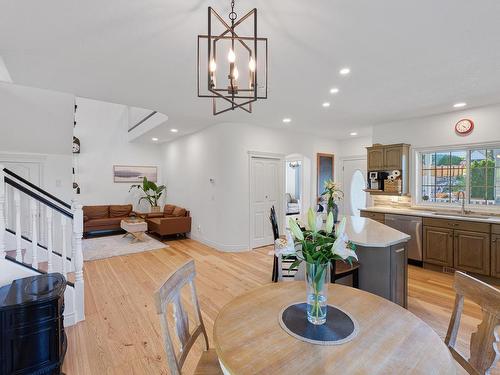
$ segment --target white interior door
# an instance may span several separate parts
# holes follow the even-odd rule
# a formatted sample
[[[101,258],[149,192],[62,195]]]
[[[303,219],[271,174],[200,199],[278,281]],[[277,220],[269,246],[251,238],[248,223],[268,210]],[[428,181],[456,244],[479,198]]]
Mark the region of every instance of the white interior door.
[[[282,164],[280,159],[276,159],[259,157],[251,157],[250,185],[250,247],[254,248],[269,245],[274,243],[274,238],[271,225],[269,218],[271,206],[275,206],[278,221],[281,217],[281,201],[282,197],[281,190],[281,184]]]
[[[366,159],[343,160],[343,184],[344,198],[342,207],[344,216],[360,216],[360,209],[366,208],[367,202],[367,193],[362,190],[366,189],[367,169],[367,163]]]

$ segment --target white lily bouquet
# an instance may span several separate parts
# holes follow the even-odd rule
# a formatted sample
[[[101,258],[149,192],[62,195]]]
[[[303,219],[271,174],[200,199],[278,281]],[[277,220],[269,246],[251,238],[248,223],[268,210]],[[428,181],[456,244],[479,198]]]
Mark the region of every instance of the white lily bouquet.
[[[289,226],[294,238],[294,253],[290,253],[288,246],[286,255],[296,256],[296,260],[291,264],[290,269],[296,268],[302,261],[306,261],[307,303],[308,303],[307,312],[309,321],[314,324],[323,324],[326,320],[326,279],[327,273],[330,269],[330,264],[338,259],[352,264],[353,260],[357,260],[356,247],[348,238],[345,232],[346,222],[345,216],[338,225],[334,229],[334,219],[332,211],[328,214],[324,230],[322,216],[317,214],[310,208],[308,212],[308,228],[303,231],[294,219],[290,219]]]
[[[325,181],[324,188],[325,189],[321,195],[326,198],[327,204],[327,212],[329,213],[333,211],[335,206],[336,202],[342,200],[344,196],[344,193],[334,181],[330,179],[330,180]]]

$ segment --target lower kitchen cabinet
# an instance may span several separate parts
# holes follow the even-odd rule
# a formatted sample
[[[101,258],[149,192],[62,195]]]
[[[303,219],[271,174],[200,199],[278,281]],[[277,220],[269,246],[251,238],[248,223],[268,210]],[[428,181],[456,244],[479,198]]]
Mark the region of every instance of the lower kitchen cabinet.
[[[474,232],[462,230],[454,230],[454,255],[454,269],[461,270],[483,275],[490,275],[490,235],[487,233]]]
[[[491,241],[491,276],[498,278],[500,278],[500,234],[492,234]]]
[[[443,228],[428,226],[424,226],[423,231],[423,261],[429,263],[449,267],[453,267],[453,236],[454,230],[452,229]]]

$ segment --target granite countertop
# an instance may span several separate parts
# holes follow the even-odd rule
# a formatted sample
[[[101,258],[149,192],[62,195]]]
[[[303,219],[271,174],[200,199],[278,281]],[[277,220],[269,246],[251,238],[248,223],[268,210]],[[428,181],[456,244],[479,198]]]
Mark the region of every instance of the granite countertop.
[[[347,217],[346,228],[346,233],[350,241],[359,246],[372,247],[379,247],[383,248],[407,241],[412,237],[408,235],[371,219],[358,217]]]
[[[376,212],[380,213],[408,215],[432,218],[436,218],[454,220],[461,220],[465,221],[482,222],[494,224],[500,224],[500,216],[488,216],[487,214],[478,216],[474,216],[472,213],[471,216],[459,216],[451,214],[443,213],[436,214],[432,212],[439,212],[439,209],[435,209],[434,211],[419,209],[411,208],[403,208],[381,207],[369,207],[360,211]]]

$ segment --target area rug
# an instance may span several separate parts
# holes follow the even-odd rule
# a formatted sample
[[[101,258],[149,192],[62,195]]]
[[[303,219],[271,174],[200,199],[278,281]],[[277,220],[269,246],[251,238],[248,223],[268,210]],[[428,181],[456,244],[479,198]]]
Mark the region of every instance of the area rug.
[[[84,260],[94,260],[135,253],[165,248],[169,247],[169,246],[147,235],[144,236],[145,241],[139,241],[132,243],[132,237],[128,236],[124,238],[123,235],[113,235],[115,236],[110,236],[86,239],[83,240],[83,256]]]

